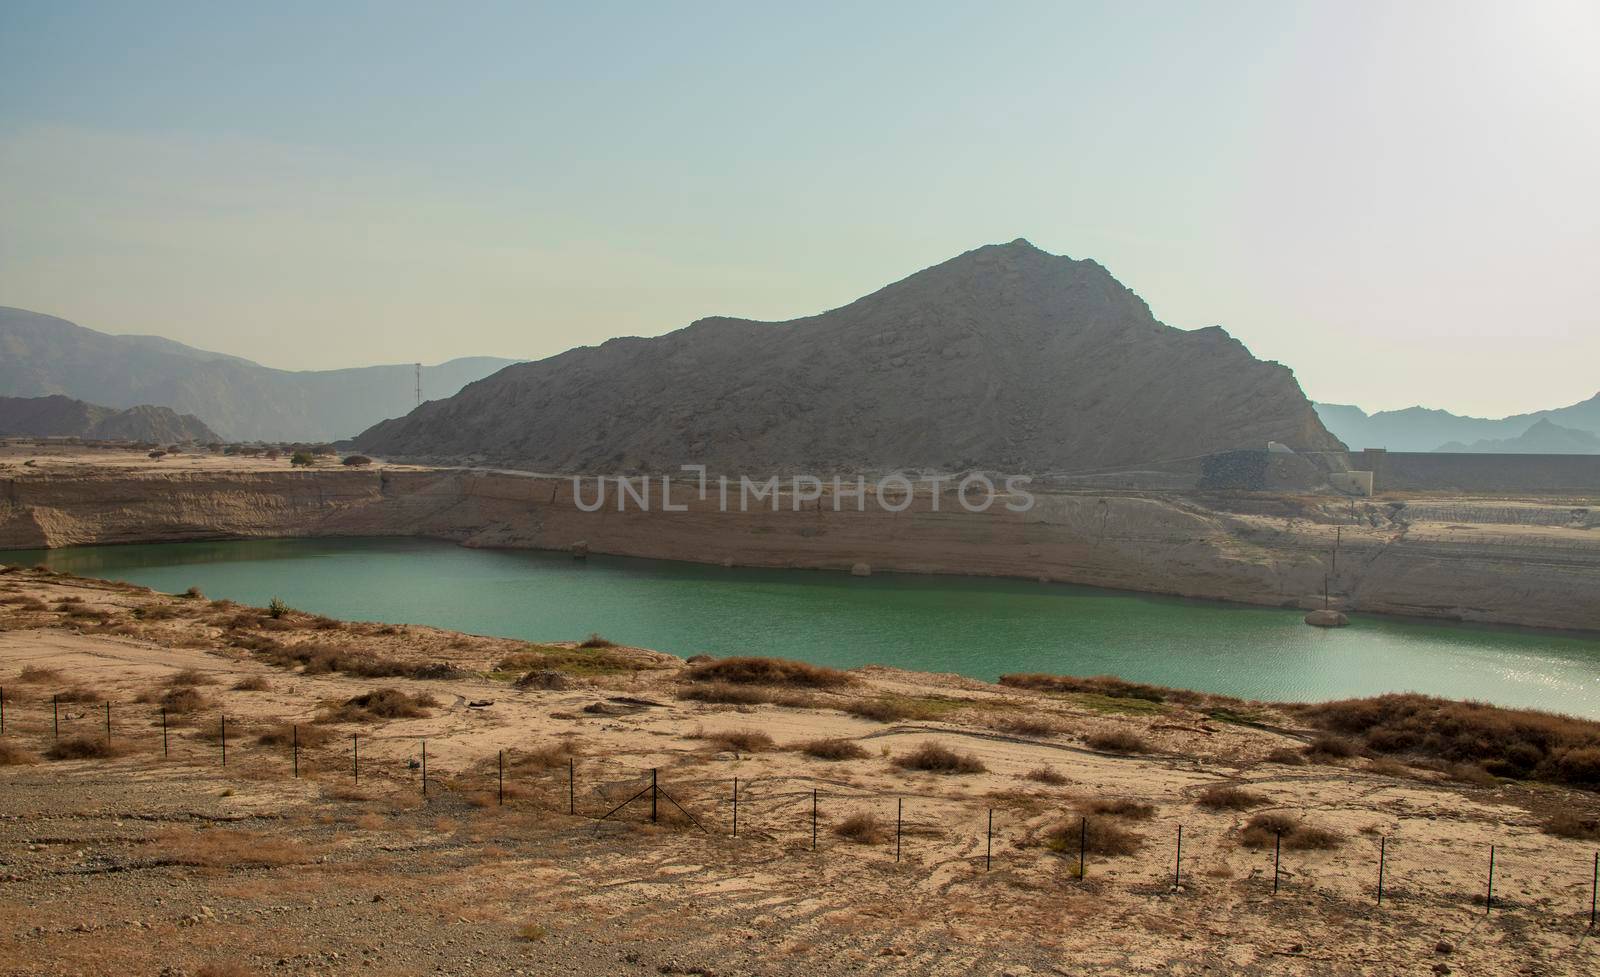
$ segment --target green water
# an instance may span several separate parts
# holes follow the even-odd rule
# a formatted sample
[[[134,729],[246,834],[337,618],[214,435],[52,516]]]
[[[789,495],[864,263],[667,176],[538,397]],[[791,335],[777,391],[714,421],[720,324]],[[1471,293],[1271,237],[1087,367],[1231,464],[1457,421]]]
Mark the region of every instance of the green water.
[[[574,639],[597,631],[614,640],[680,654],[760,654],[846,667],[874,663],[993,679],[1002,673],[1030,671],[1098,675],[1270,700],[1315,700],[1407,690],[1600,717],[1600,639],[1572,635],[1358,616],[1349,628],[1332,631],[1305,626],[1300,612],[1156,597],[1035,582],[905,575],[852,576],[828,572],[738,569],[608,557],[575,561],[565,554],[467,549],[430,540],[264,540],[98,547],[0,553],[0,560],[134,582],[172,593],[196,584],[209,596],[262,605],[276,595],[297,608],[343,618],[425,624],[478,633],[542,640]]]

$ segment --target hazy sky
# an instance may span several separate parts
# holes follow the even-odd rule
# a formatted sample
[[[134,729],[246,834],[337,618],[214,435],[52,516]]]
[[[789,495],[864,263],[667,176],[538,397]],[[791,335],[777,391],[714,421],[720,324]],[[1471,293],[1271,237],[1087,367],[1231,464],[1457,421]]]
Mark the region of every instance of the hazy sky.
[[[1490,416],[1576,402],[1600,387],[1600,1],[1458,2],[646,4],[71,3],[6,0],[0,7],[0,303],[52,313],[104,331],[153,333],[291,369],[495,354],[535,358],[616,335],[664,333],[710,313],[778,320],[831,308],[965,249],[1024,236],[1051,252],[1098,259],[1179,328],[1221,324],[1261,355],[1292,366],[1310,397],[1383,409],[1420,403]]]

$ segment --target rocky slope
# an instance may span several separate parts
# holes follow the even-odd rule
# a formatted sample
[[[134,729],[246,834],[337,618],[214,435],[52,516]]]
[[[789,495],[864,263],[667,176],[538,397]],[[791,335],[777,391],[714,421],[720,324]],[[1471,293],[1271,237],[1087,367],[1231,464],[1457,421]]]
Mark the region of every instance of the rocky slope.
[[[1030,512],[965,512],[947,490],[936,512],[926,487],[903,513],[845,503],[835,512],[831,497],[745,512],[720,511],[714,492],[702,501],[687,482],[675,486],[673,499],[685,512],[618,510],[614,501],[590,513],[574,504],[572,480],[488,472],[379,469],[374,471],[87,471],[14,468],[0,475],[0,550],[87,544],[246,537],[418,535],[478,546],[567,549],[581,543],[591,552],[733,565],[918,572],[1021,577],[1260,604],[1320,608],[1326,578],[1336,607],[1347,610],[1600,631],[1600,510],[1517,500],[1416,499],[1404,504],[1252,494],[1244,497],[1116,491],[1039,493]],[[1341,533],[1340,556],[1333,558],[1336,532]]]
[[[1127,467],[1280,441],[1301,450],[1339,450],[1286,367],[1258,359],[1220,328],[1180,331],[1154,319],[1145,303],[1095,262],[1053,256],[1021,241],[973,250],[833,311],[778,324],[712,317],[660,338],[624,338],[514,367],[361,434],[361,450],[390,456],[464,458],[542,471],[676,471],[679,465],[699,463],[720,472],[954,470],[976,467],[1025,472]]]
[[[181,415],[170,409],[146,404],[120,410],[101,406],[59,395],[33,398],[0,397],[0,436],[75,437],[93,440],[121,440],[166,443],[193,441],[212,442],[221,440],[203,421],[191,415]]]
[[[384,418],[397,416],[415,406],[415,375],[412,363],[318,372],[271,369],[241,358],[195,349],[160,337],[107,335],[55,317],[13,308],[0,307],[0,393],[24,398],[59,394],[122,408],[151,403],[203,418],[226,440],[324,441],[347,438]],[[423,368],[423,393],[429,397],[449,396],[465,385],[515,361],[490,357],[471,357]]]

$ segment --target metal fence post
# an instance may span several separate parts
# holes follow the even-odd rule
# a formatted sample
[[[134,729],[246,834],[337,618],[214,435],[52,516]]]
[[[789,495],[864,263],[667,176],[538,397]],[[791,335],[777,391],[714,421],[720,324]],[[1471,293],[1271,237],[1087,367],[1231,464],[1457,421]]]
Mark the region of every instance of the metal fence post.
[[[1485,912],[1488,916],[1492,906],[1492,897],[1496,846],[1490,845],[1488,879],[1486,893],[1486,901]]]
[[[167,711],[164,706],[160,711],[161,715],[161,721],[163,748],[163,757],[170,756],[168,738]]]
[[[359,785],[359,734],[352,734],[353,754],[353,767],[354,783]]]
[[[1279,870],[1281,851],[1281,831],[1277,831],[1275,837],[1274,870],[1273,889],[1273,893],[1277,894],[1279,890],[1280,874]]]
[[[991,867],[992,855],[993,815],[993,810],[991,807],[988,811],[986,838],[985,871],[989,871]]]
[[[738,777],[733,778],[732,836],[737,838],[738,820]]]
[[[105,704],[105,741],[109,746],[111,739],[111,704],[109,700]]]
[[[896,848],[896,863],[900,862],[901,858],[903,807],[903,798],[897,798]]]
[[[1080,822],[1080,857],[1078,878],[1083,881],[1086,877],[1086,868],[1085,861],[1087,829],[1087,818],[1083,815]]]
[[[817,847],[817,841],[818,833],[817,829],[818,811],[817,789],[813,788],[812,834],[812,843],[811,847],[814,852]]]
[[[222,766],[226,766],[227,759],[226,752],[226,722],[225,713],[219,717],[221,760]]]
[[[298,779],[298,724],[292,726],[292,741],[293,777]]]
[[[1386,836],[1380,836],[1380,858],[1376,898],[1376,905],[1381,906],[1383,895],[1384,878],[1386,862]]]
[[[498,752],[498,774],[497,797],[497,804],[503,805],[504,799],[504,751],[503,749]]]
[[[421,790],[422,796],[427,797],[427,764],[426,741],[424,738],[421,742]]]
[[[1177,837],[1174,876],[1174,886],[1175,888],[1181,885],[1181,862],[1182,848],[1183,826],[1180,824],[1177,829]]]

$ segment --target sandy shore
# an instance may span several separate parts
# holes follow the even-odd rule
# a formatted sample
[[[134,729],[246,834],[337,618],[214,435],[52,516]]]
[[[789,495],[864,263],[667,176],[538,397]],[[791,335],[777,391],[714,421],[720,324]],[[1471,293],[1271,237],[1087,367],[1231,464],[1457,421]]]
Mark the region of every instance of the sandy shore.
[[[1289,763],[1314,735],[1275,707],[1160,704],[1088,694],[1047,694],[944,676],[865,668],[839,688],[765,690],[786,704],[694,701],[694,689],[749,690],[689,681],[683,661],[641,649],[543,646],[423,628],[344,623],[17,569],[0,577],[0,684],[6,688],[6,742],[24,762],[0,768],[2,974],[527,973],[531,974],[1106,973],[1240,974],[1589,973],[1600,961],[1587,918],[1593,844],[1541,831],[1554,811],[1597,811],[1595,795],[1535,784],[1455,782],[1435,771],[1357,757]],[[1327,847],[1283,850],[1278,893],[1273,894],[1273,851],[1242,829],[1264,813],[1333,833]],[[343,704],[380,688],[432,699],[414,716],[360,720]],[[52,697],[76,691],[59,709],[62,740],[104,741],[108,701],[116,756],[53,760]],[[313,674],[269,662],[343,657],[430,678]],[[930,773],[898,765],[930,742],[977,761],[973,773]],[[557,666],[564,689],[517,689],[510,681],[534,661]],[[1242,787],[1259,802],[1237,810],[1196,803],[1214,786]],[[603,822],[596,819],[648,786],[654,769],[665,792],[652,825],[647,795]],[[826,737],[854,745],[854,757],[827,761],[796,747]],[[1078,879],[1078,832],[1086,815],[1097,836]],[[1495,910],[1483,906],[1489,845],[1496,845]],[[1380,837],[1385,851],[1386,901],[1375,904]],[[497,758],[506,751],[505,804],[499,803]],[[739,780],[739,836],[733,837],[733,778]],[[161,704],[170,703],[166,755],[162,755]],[[224,768],[218,733],[226,714],[229,745]],[[351,739],[359,736],[360,784],[355,783]],[[294,777],[293,735],[304,745]],[[426,740],[428,793],[419,767]],[[896,809],[904,816],[897,861]]]

